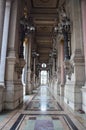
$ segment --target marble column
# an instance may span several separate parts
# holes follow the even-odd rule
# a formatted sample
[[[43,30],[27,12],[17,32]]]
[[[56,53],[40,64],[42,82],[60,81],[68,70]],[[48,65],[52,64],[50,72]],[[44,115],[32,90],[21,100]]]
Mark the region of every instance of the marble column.
[[[82,19],[82,23],[83,31],[83,39],[84,47],[84,51],[85,65],[85,84],[82,89],[82,108],[86,113],[86,0],[82,0],[81,3]]]
[[[35,69],[36,65],[36,57],[34,57],[33,70],[34,68],[33,72],[33,74],[34,72],[33,77],[34,89],[36,88],[36,76],[35,71],[36,67]]]
[[[55,73],[55,58],[53,56],[53,69],[52,67],[53,77]]]
[[[1,63],[1,50],[2,44],[3,30],[4,22],[5,10],[6,0],[0,0],[0,67],[1,69],[2,64]],[[3,83],[1,80],[0,82],[0,111],[2,111],[3,107],[3,99],[4,101],[3,97],[4,93],[3,95],[4,89],[5,85],[4,87],[4,80]],[[4,71],[0,69],[0,77],[2,76],[1,73],[1,71]]]
[[[39,70],[38,82],[38,86],[42,85],[41,84],[41,71]]]
[[[57,94],[57,81],[56,77],[57,79],[55,68],[55,54],[53,57],[53,64],[52,73],[53,71],[52,80],[52,89],[55,95]]]
[[[84,84],[85,79],[84,72],[85,72],[84,67],[84,55],[82,38],[82,34],[81,17],[81,7],[80,3],[81,4],[80,0],[70,0],[70,6],[69,10],[72,10],[70,11],[71,13],[71,19],[73,23],[72,25],[71,34],[71,47],[72,49],[71,54],[72,52],[70,61],[71,65],[71,68],[69,69],[69,73],[71,73],[71,77],[72,78],[68,79],[68,76],[66,76],[65,91],[64,97],[64,101],[74,110],[77,110],[82,109],[82,98],[81,89]]]
[[[58,54],[57,65],[57,94],[60,95],[60,91],[61,81],[61,47],[59,39],[57,42],[58,42],[58,48],[57,46],[58,50]]]
[[[60,45],[61,43],[61,80],[60,93],[61,96],[64,96],[64,83],[65,79],[64,72],[64,41],[61,41]]]
[[[2,40],[3,30],[4,17],[5,15],[5,10],[6,0],[0,0],[0,57],[1,55]]]
[[[27,80],[26,83],[27,81],[26,86],[26,95],[31,94],[33,89],[32,87],[31,78],[31,48],[32,40],[32,36],[30,34],[29,38],[28,47],[28,55],[27,59],[28,57],[27,62]]]
[[[8,41],[9,27],[10,13],[11,6],[11,2],[12,1],[8,0],[6,2],[5,14],[4,19],[3,30],[2,43],[1,56],[0,70],[0,85],[5,86],[4,82],[5,76],[5,70],[6,60],[7,46]]]
[[[25,41],[24,44],[24,59],[26,64],[25,65],[23,71],[23,76],[24,84],[23,85],[24,89],[24,93],[26,96],[26,92],[27,82],[27,73],[28,63],[27,65],[28,61],[28,38],[26,43]]]
[[[1,29],[3,35],[1,35],[0,36],[1,40],[0,38],[0,41],[3,43],[0,43],[2,45],[1,50],[1,55],[0,70],[0,86],[4,87],[4,88],[4,92],[3,89],[1,88],[0,87],[1,91],[0,89],[1,104],[0,102],[1,106],[0,104],[1,108],[2,109],[3,109],[2,106],[5,100],[5,97],[3,91],[4,93],[5,89],[5,86],[6,88],[5,83],[5,73],[6,75],[5,71],[6,67],[5,69],[6,65],[6,61],[7,47],[8,41],[9,27],[10,13],[11,6],[11,2],[12,1],[8,0],[6,2],[6,8],[5,5],[5,3],[3,3],[4,5],[1,6],[4,8],[5,8],[5,12],[4,13],[4,9],[3,9],[3,13],[4,17],[3,15],[4,18],[0,17],[2,18],[0,18],[0,23],[2,19],[3,20],[4,19],[4,21],[2,21],[3,23],[3,25]],[[2,24],[1,22],[0,25],[1,24]],[[3,32],[2,30],[3,28]],[[2,39],[1,37],[2,36]]]

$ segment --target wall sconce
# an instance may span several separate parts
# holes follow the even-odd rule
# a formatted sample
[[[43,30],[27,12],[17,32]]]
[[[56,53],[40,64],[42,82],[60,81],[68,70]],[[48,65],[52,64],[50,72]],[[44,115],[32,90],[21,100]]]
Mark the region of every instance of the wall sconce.
[[[33,19],[30,15],[29,17],[25,12],[24,15],[20,20],[20,25],[24,26],[23,27],[23,30],[25,34],[25,36],[27,36],[31,33],[35,31],[35,27],[33,23]]]

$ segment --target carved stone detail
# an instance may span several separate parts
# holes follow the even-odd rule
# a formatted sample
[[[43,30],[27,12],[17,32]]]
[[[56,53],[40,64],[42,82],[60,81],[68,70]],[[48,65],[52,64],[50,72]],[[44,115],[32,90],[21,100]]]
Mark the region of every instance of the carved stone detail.
[[[70,60],[66,60],[65,62],[64,60],[64,66],[66,75],[68,75],[68,79],[71,80],[71,76],[73,72],[74,74],[74,67],[72,63],[71,64]]]
[[[25,61],[22,57],[15,65],[15,71],[17,72],[18,76],[18,78],[20,78],[22,73],[22,70],[25,64]]]

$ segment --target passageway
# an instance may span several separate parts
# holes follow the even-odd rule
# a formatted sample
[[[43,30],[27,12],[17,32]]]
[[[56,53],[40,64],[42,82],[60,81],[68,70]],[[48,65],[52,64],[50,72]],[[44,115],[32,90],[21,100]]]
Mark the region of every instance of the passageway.
[[[86,130],[86,0],[0,0],[0,113],[0,130]]]
[[[3,112],[1,116],[0,117],[0,129],[3,130],[85,130],[84,128],[77,119],[82,118],[83,121],[83,118],[81,116],[76,114],[78,118],[75,118],[73,113],[67,108],[65,104],[63,104],[62,99],[58,97],[58,99],[57,101],[51,91],[47,85],[41,85],[40,88],[35,89],[37,90],[34,90],[32,95],[28,97],[27,95],[25,98],[25,102],[22,106],[18,108],[14,111],[10,112]]]

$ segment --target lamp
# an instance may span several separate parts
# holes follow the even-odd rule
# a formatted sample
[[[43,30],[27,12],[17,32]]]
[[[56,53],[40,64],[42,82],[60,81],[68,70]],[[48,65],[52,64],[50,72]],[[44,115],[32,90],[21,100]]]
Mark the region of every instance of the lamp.
[[[65,9],[63,8],[60,13],[62,14],[60,15],[61,17],[60,21],[58,25],[54,27],[54,33],[63,35],[64,39],[64,63],[65,73],[68,77],[69,80],[71,80],[71,76],[74,71],[74,68],[70,60],[71,48],[70,50],[71,46],[71,43],[70,45],[71,39],[70,40],[71,30],[71,22],[69,18],[70,17],[67,17]]]
[[[38,57],[40,55],[34,50],[32,50],[32,57]]]
[[[70,56],[68,42],[70,41],[69,36],[71,33],[71,24],[70,20],[67,16],[65,12],[62,11],[61,17],[63,18],[61,20],[59,24],[58,22],[58,25],[54,27],[54,33],[60,34],[63,35],[64,39],[64,59],[66,60],[70,59]]]
[[[35,29],[33,22],[33,18],[32,17],[28,15],[28,10],[26,4],[25,4],[23,16],[20,18],[20,42],[21,40],[19,54],[19,58],[23,58],[24,57],[23,54],[23,43],[24,41],[27,42],[27,39],[30,33],[32,33],[36,30]]]
[[[23,27],[23,30],[25,34],[25,36],[27,36],[31,33],[35,31],[35,28],[33,22],[33,18],[32,17],[27,15],[27,13],[24,13],[24,16],[20,19],[20,23]]]
[[[28,14],[27,3],[25,1],[25,5],[23,15],[20,19],[20,26],[22,29],[23,34],[24,32],[24,37],[28,37],[29,34],[35,31],[34,23],[33,22],[33,18]]]

